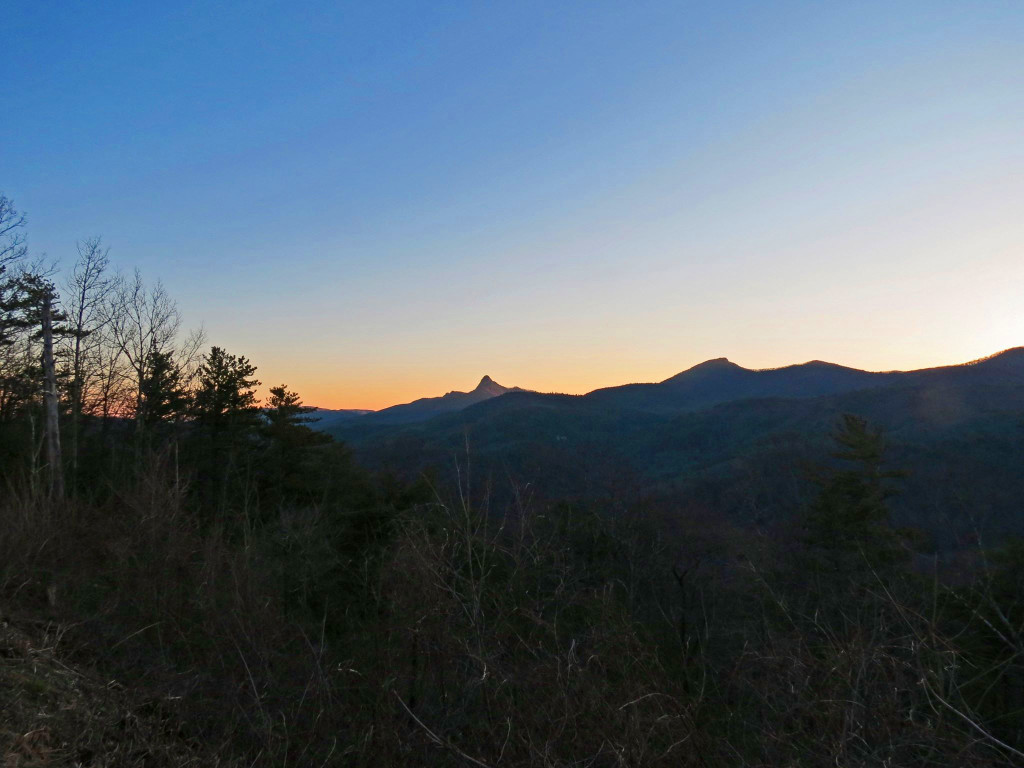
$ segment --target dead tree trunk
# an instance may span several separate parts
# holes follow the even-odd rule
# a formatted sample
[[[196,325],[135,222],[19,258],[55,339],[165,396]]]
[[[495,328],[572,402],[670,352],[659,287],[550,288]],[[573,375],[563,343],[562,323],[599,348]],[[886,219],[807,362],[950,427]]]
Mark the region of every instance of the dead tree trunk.
[[[50,492],[53,497],[60,498],[64,497],[64,490],[58,416],[58,402],[53,347],[53,337],[51,312],[52,296],[48,291],[43,298],[42,314],[44,387],[46,447],[50,482]]]

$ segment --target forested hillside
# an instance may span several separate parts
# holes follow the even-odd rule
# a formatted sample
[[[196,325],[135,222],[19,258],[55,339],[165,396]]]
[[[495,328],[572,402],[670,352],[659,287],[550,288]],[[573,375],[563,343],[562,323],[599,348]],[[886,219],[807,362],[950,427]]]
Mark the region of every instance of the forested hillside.
[[[414,425],[349,426],[354,449],[311,427],[312,411],[283,383],[261,393],[256,363],[188,331],[173,297],[147,276],[115,272],[100,239],[83,240],[76,264],[59,273],[30,258],[26,223],[9,198],[0,196],[0,750],[5,766],[621,766],[1011,766],[1024,762],[1024,549],[1018,541],[1023,399],[1018,350],[967,368],[876,378],[826,367],[770,375],[770,392],[724,362],[659,385],[574,397],[509,391]],[[722,371],[735,385],[705,383]]]
[[[1024,497],[1024,474],[1019,470],[1024,452],[1024,349],[1016,348],[970,364],[917,371],[878,374],[819,363],[755,372],[721,360],[708,362],[660,383],[599,390],[581,397],[527,393],[510,394],[419,425],[383,428],[364,419],[333,425],[327,430],[353,446],[362,462],[412,477],[430,466],[442,472],[457,460],[473,459],[478,472],[532,483],[536,492],[547,497],[616,503],[640,498],[663,507],[698,502],[737,522],[761,527],[787,523],[814,492],[811,466],[828,452],[828,434],[842,413],[857,413],[885,430],[891,459],[907,471],[905,492],[891,502],[897,522],[926,531],[933,548],[946,552],[967,546],[979,536],[997,542],[1024,532],[1019,500]]]

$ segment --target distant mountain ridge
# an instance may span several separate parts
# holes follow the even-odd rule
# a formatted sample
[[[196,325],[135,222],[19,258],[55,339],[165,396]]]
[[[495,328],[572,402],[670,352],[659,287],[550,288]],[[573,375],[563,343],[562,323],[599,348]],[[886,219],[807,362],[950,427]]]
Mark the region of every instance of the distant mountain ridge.
[[[947,379],[956,381],[982,378],[992,375],[1024,375],[1024,347],[1016,347],[969,363],[908,371],[871,372],[817,360],[771,369],[747,369],[723,358],[706,361],[656,384],[633,384],[596,390],[583,396],[591,401],[627,408],[656,412],[699,409],[737,400],[768,397],[797,398],[819,397],[887,386],[918,384]]]
[[[738,400],[766,398],[808,398],[829,396],[888,386],[978,380],[993,376],[1024,376],[1024,347],[1016,347],[968,363],[907,371],[872,372],[817,360],[775,368],[759,369],[745,368],[723,357],[705,361],[657,383],[636,383],[598,389],[581,396],[567,396],[540,394],[517,387],[504,387],[485,374],[471,392],[452,391],[438,397],[427,397],[375,411],[318,409],[319,421],[313,426],[329,431],[336,427],[382,426],[421,423],[442,415],[454,413],[509,393],[529,395],[532,402],[555,402],[551,398],[570,397],[603,407],[659,414],[698,410]]]
[[[319,407],[309,414],[312,420],[309,425],[314,428],[323,430],[328,428],[370,413],[372,411],[365,409],[328,409]]]
[[[436,416],[461,410],[475,404],[512,392],[522,392],[527,391],[516,387],[506,387],[497,383],[489,376],[485,374],[474,389],[468,392],[451,391],[440,397],[424,397],[408,403],[393,406],[367,414],[358,420],[362,423],[375,425],[413,423],[425,421]]]
[[[451,406],[414,422],[371,422],[372,415],[346,422],[329,431],[350,445],[361,462],[411,477],[428,467],[448,472],[455,456],[470,450],[478,476],[518,479],[549,498],[615,499],[642,496],[667,506],[700,503],[738,520],[784,520],[816,492],[805,468],[830,459],[834,450],[829,437],[842,413],[854,413],[886,432],[892,466],[908,470],[905,493],[893,500],[897,522],[928,530],[940,547],[950,548],[977,529],[995,536],[1024,535],[1020,504],[1024,490],[1024,348],[1017,347],[971,363],[902,372],[869,372],[817,361],[770,370],[749,370],[722,358],[697,365],[659,383],[626,385],[574,396],[513,390],[466,405],[466,396],[433,399]]]

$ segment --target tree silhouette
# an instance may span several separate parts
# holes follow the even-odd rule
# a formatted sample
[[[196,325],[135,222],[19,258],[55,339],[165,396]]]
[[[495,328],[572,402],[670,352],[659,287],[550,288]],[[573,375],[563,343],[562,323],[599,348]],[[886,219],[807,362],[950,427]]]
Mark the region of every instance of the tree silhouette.
[[[897,492],[890,481],[906,476],[904,471],[884,469],[885,442],[881,429],[871,429],[864,418],[845,413],[833,438],[839,448],[832,456],[846,464],[842,468],[827,469],[816,480],[821,489],[805,520],[805,543],[812,554],[816,571],[836,574],[844,579],[862,572],[885,571],[908,557],[901,534],[890,525],[888,499]]]
[[[259,422],[259,409],[255,389],[261,383],[253,377],[257,369],[243,356],[232,355],[214,345],[203,360],[198,373],[198,387],[194,399],[193,412],[198,426],[205,429],[215,438],[228,437],[238,439],[255,430]]]
[[[172,353],[153,349],[147,359],[142,387],[141,406],[143,410],[145,422],[151,427],[158,424],[176,420],[185,414],[188,404],[188,394],[184,385],[182,372]]]
[[[288,390],[284,384],[270,388],[265,415],[264,435],[267,439],[267,448],[265,456],[265,475],[268,495],[279,500],[299,497],[311,488],[318,485],[314,477],[306,477],[313,471],[309,466],[310,450],[317,446],[332,442],[330,437],[309,427],[315,408],[304,406],[298,394]]]

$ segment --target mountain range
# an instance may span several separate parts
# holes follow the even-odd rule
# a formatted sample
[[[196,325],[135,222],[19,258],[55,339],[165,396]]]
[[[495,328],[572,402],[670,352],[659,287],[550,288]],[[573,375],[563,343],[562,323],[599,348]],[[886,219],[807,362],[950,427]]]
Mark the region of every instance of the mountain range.
[[[640,498],[669,508],[698,503],[735,519],[758,524],[784,520],[815,492],[807,467],[831,460],[831,435],[842,413],[856,413],[885,431],[892,464],[910,471],[902,494],[892,502],[897,521],[927,530],[946,549],[973,535],[1024,534],[1024,348],[1014,348],[971,363],[902,372],[869,372],[818,361],[766,370],[746,369],[723,358],[708,361],[658,383],[603,388],[580,396],[538,393],[516,389],[496,394],[451,393],[379,412],[337,423],[324,429],[348,443],[364,464],[411,476],[431,467],[444,475],[470,446],[476,475],[529,484],[534,491],[549,498],[601,499],[610,504]]]
[[[933,383],[961,384],[972,381],[981,382],[995,378],[1001,381],[1024,375],[1024,347],[1017,347],[968,363],[908,371],[871,372],[816,360],[772,369],[747,369],[724,358],[708,360],[658,383],[639,383],[599,389],[580,396],[589,403],[656,413],[666,413],[704,408],[736,400],[763,398],[808,398],[876,388]],[[516,387],[504,387],[485,375],[474,389],[468,392],[452,391],[440,397],[426,397],[377,411],[317,409],[321,428],[355,420],[362,425],[400,424],[422,422],[443,414],[448,414],[511,392],[528,393],[537,403],[575,396],[536,393]]]

